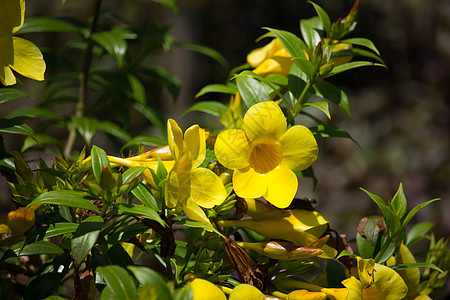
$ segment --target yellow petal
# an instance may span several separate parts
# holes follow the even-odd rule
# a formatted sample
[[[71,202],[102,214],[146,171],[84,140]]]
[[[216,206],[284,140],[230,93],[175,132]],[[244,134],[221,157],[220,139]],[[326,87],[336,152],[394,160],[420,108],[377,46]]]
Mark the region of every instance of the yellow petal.
[[[220,179],[215,173],[208,169],[204,168],[198,168],[193,170],[191,174],[191,180],[190,199],[197,204],[205,208],[211,208],[222,203],[226,198],[227,194],[225,188]]]
[[[233,289],[228,299],[231,300],[264,300],[266,299],[263,293],[255,287],[251,285],[247,284],[240,284]]]
[[[227,168],[232,169],[243,169],[249,165],[249,142],[246,135],[244,131],[239,129],[229,129],[220,133],[218,136],[214,146],[215,155],[219,162]]]
[[[175,120],[171,119],[168,119],[167,124],[167,130],[168,142],[170,150],[176,162],[180,157],[181,153],[183,150],[183,133],[181,129],[178,125]]]
[[[13,73],[10,68],[11,67],[5,66],[1,66],[0,64],[0,80],[2,84],[6,86],[13,85],[16,83],[16,79]]]
[[[292,59],[289,57],[285,57],[273,56],[275,57],[268,58],[261,63],[258,67],[253,70],[254,73],[263,76],[263,77],[272,74],[277,74],[285,76],[288,76],[293,63]]]
[[[357,264],[359,279],[363,287],[364,288],[365,288],[373,284],[374,278],[374,271],[375,261],[372,259],[364,259],[360,257],[357,257]]]
[[[298,182],[297,177],[291,170],[283,166],[279,166],[266,174],[267,180],[267,190],[263,197],[269,202],[275,206],[279,208],[285,208],[290,205],[292,201],[295,196],[298,186]]]
[[[14,62],[9,66],[15,71],[26,77],[37,80],[44,80],[44,75],[46,67],[42,54],[38,48],[31,42],[27,40],[17,37],[13,37],[14,55]]]
[[[184,213],[185,211],[186,216],[192,220],[198,221],[206,223],[211,224],[204,211],[198,205],[191,201],[188,201],[187,204],[182,206]]]
[[[408,292],[408,288],[405,282],[397,272],[390,268],[380,264],[375,264],[374,269],[375,272],[374,277],[374,283],[369,287],[363,290],[363,300],[394,300],[403,299]]]
[[[281,165],[283,165],[294,171],[300,171],[305,169],[312,165],[313,162],[317,159],[318,153],[318,148],[317,143],[312,133],[307,127],[300,125],[295,125],[287,130],[280,138],[280,142],[282,146],[282,158]]]
[[[311,292],[307,290],[303,289],[301,290],[297,290],[292,292],[288,294],[286,300],[323,300],[327,299],[327,295],[323,292]]]
[[[262,63],[268,56],[270,49],[274,46],[276,39],[273,39],[272,41],[263,47],[259,48],[256,49],[250,52],[247,56],[247,61],[250,66],[255,67]]]
[[[171,208],[175,207],[178,202],[179,194],[179,186],[177,173],[173,170],[169,173],[165,186],[165,200],[167,207]]]
[[[249,140],[252,142],[259,138],[270,138],[278,140],[285,132],[287,127],[287,122],[278,104],[272,101],[264,101],[256,104],[249,108],[244,117],[243,128]]]
[[[328,297],[329,299],[334,300],[346,300],[349,293],[348,289],[346,288],[323,288],[321,291],[325,293]]]
[[[267,177],[263,174],[256,173],[254,169],[248,167],[244,169],[238,169],[234,171],[233,176],[233,187],[236,193],[239,197],[246,198],[257,198],[262,196],[267,190]]]
[[[192,125],[194,126],[189,127],[185,132],[184,138],[186,151],[189,153],[190,158],[192,161],[192,169],[198,166],[204,161],[206,152],[206,147],[205,130],[201,128],[197,125]]]
[[[15,33],[23,24],[24,18],[25,4],[24,0],[17,1],[5,0],[0,0],[0,8],[1,6],[0,15],[0,36],[2,35]]]
[[[409,299],[418,294],[417,290],[420,282],[420,275],[419,268],[405,268],[407,269],[397,271],[398,273],[404,280],[408,287],[408,293],[406,298]],[[396,256],[396,264],[401,264],[416,263],[414,256],[408,248],[402,242]]]
[[[225,295],[219,288],[209,281],[203,279],[197,278],[190,283],[193,291],[193,300],[212,300],[210,299],[219,300],[225,300],[227,299]]]
[[[354,277],[352,275],[351,277],[342,281],[342,284],[346,287],[348,291],[348,295],[346,299],[347,300],[362,300],[363,296],[362,292],[363,288],[361,282]]]
[[[290,58],[292,57],[289,53],[284,47],[280,40],[277,37],[274,41],[272,48],[270,49],[268,53],[268,57],[273,57],[277,56]]]

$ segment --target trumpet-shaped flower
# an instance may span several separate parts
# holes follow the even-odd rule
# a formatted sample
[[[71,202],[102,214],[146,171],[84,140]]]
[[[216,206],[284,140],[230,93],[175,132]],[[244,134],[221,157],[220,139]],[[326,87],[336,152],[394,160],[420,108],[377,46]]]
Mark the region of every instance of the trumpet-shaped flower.
[[[167,179],[165,192],[166,204],[169,207],[181,206],[188,217],[194,220],[210,223],[209,219],[201,208],[211,208],[222,203],[225,199],[227,195],[225,188],[217,175],[209,169],[199,167],[204,160],[206,152],[206,147],[205,132],[198,125],[194,125],[187,129],[184,135],[184,140],[182,131],[178,125],[174,120],[168,119],[168,138],[170,150],[175,161],[175,164],[170,172]]]
[[[22,26],[24,22],[25,0],[0,0],[0,80],[3,85],[12,85],[16,83],[16,79],[11,69],[27,77],[37,80],[44,80],[44,74],[46,66],[41,52],[34,44],[27,40],[13,36]]]
[[[233,170],[233,186],[237,195],[244,198],[257,198],[262,196],[271,203],[280,208],[285,208],[292,202],[298,187],[298,181],[294,171],[300,171],[306,169],[316,160],[318,153],[318,147],[313,135],[309,129],[300,125],[293,126],[287,130],[287,122],[280,108],[275,102],[269,101],[253,105],[244,116],[242,129],[229,129],[222,132],[218,135],[215,146],[215,153],[219,162],[226,167]]]
[[[270,74],[278,74],[288,76],[292,65],[293,64],[292,57],[289,53],[283,46],[279,39],[275,38],[268,44],[261,48],[256,49],[249,53],[247,57],[247,62],[253,67],[257,67],[252,71],[255,73],[262,76],[266,76]]]
[[[408,288],[401,276],[394,270],[386,266],[375,263],[373,259],[363,259],[358,256],[358,272],[359,280],[352,276],[349,278],[342,281],[345,288],[338,288],[322,289],[321,291],[327,294],[330,299],[337,300],[391,300],[402,299],[407,295]]]

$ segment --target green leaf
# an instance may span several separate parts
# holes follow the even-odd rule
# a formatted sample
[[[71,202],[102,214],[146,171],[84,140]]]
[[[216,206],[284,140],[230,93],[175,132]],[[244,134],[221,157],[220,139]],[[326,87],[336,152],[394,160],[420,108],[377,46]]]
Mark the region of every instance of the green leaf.
[[[294,63],[306,74],[308,78],[312,79],[314,77],[316,70],[316,69],[311,61],[310,61],[306,58],[298,57],[294,57],[296,58],[293,58]]]
[[[379,258],[377,253],[376,257],[375,262],[381,264],[382,264],[388,260],[395,252],[396,248],[396,243],[387,240],[384,242],[388,242],[389,243],[387,247],[383,253]],[[384,243],[381,247],[382,248],[384,247]],[[385,238],[383,235],[383,239]]]
[[[20,247],[13,249],[16,254],[16,255],[21,256],[42,255],[40,254],[56,255],[64,253],[65,252],[61,248],[54,244],[48,241],[42,240],[41,240],[34,243],[26,245],[23,248],[18,244]]]
[[[120,243],[116,243],[110,247],[107,251],[107,253],[106,253],[110,260],[112,265],[118,265],[122,267],[126,268],[127,266],[134,265],[134,263],[129,254],[128,254]]]
[[[20,90],[12,88],[0,88],[0,104],[3,103],[24,97],[34,98],[32,96]]]
[[[131,90],[131,98],[132,98],[139,103],[143,105],[145,105],[146,101],[146,92],[144,87],[141,82],[137,77],[132,74],[128,74],[127,76],[130,84]]]
[[[346,43],[350,44],[363,46],[368,48],[373,51],[378,55],[380,55],[380,53],[372,41],[368,39],[364,38],[348,38],[350,39],[346,39],[339,41],[342,43]]]
[[[328,15],[322,7],[321,7],[317,4],[311,1],[308,1],[309,3],[313,5],[323,25],[323,27],[328,36],[329,32],[330,34],[331,23],[330,19]]]
[[[132,194],[147,207],[148,207],[156,211],[159,210],[158,205],[155,198],[145,186],[141,183],[137,186],[137,187],[132,190]]]
[[[103,121],[98,124],[98,129],[106,133],[121,139],[125,141],[129,141],[131,139],[131,135],[125,130],[121,127],[119,126],[115,123],[107,121]]]
[[[128,168],[122,175],[123,181],[125,183],[127,183],[127,181],[131,180],[139,176],[146,168],[146,167],[141,166],[137,166],[137,167]]]
[[[94,145],[91,150],[92,165],[92,169],[94,176],[96,179],[97,183],[100,183],[100,180],[103,167],[106,166],[110,169],[110,163],[107,156],[106,152],[102,149]]]
[[[85,117],[78,118],[74,117],[73,116],[72,121],[76,126],[77,129],[80,134],[84,139],[89,146],[91,141],[92,138],[95,134],[99,126],[99,122],[98,119],[97,119]]]
[[[155,2],[163,5],[169,8],[176,14],[178,14],[178,8],[175,0],[152,0]]]
[[[303,38],[308,46],[312,49],[314,49],[322,39],[323,33],[323,26],[319,18],[317,17],[312,17],[314,18],[306,19],[302,19],[300,22],[300,27]]]
[[[418,268],[422,267],[429,268],[436,270],[442,273],[444,273],[444,271],[435,265],[431,263],[424,262],[422,263],[418,263],[400,264],[389,267],[395,270],[400,270],[410,268]]]
[[[349,103],[348,98],[344,91],[340,89],[334,85],[328,82],[322,80],[314,84],[314,90],[316,95],[322,98],[330,101],[342,108],[351,118]]]
[[[304,42],[294,34],[287,31],[279,30],[265,27],[264,29],[269,30],[274,36],[278,38],[283,45],[286,50],[290,53],[293,58],[299,57],[300,58],[306,59],[305,52],[304,54],[303,49],[308,49],[308,48]]]
[[[389,205],[390,208],[395,212],[399,219],[403,218],[406,212],[407,202],[405,195],[403,190],[402,183],[400,183],[398,190],[391,201]]]
[[[19,117],[15,117],[17,118],[7,119],[0,119],[0,132],[7,133],[24,135],[32,137],[34,137],[34,132],[32,128],[26,124],[22,123],[23,118]]]
[[[357,232],[356,238],[357,246],[359,254],[361,257],[367,259],[372,258],[373,254],[374,254],[375,246],[370,243],[369,242],[369,241],[358,233]]]
[[[135,283],[130,275],[124,268],[114,265],[108,265],[110,266],[99,267],[95,270],[102,275],[107,285],[114,296],[115,299],[128,299],[133,300],[137,299],[137,294],[136,287]]]
[[[264,86],[257,80],[251,77],[245,76],[237,76],[236,81],[237,87],[242,98],[247,107],[248,108],[260,102],[266,101],[270,101],[271,99]]]
[[[154,125],[157,126],[164,134],[166,131],[166,126],[159,114],[152,108],[149,106],[145,104],[137,103],[133,103],[133,107],[145,117]]]
[[[223,235],[215,229],[211,224],[208,224],[204,222],[194,221],[195,220],[182,219],[178,219],[174,221],[176,222],[176,224],[182,225],[194,228],[202,228],[208,231],[212,231],[216,233],[221,236]]]
[[[155,79],[163,86],[167,88],[175,100],[176,100],[179,94],[181,83],[179,79],[165,69],[161,67],[153,67],[149,68],[145,68],[141,71],[145,74]]]
[[[190,284],[187,284],[182,288],[175,291],[175,295],[174,300],[193,300],[194,294],[193,295],[193,290]]]
[[[420,204],[413,208],[407,215],[403,221],[402,225],[402,229],[403,228],[408,224],[418,211],[429,204],[430,204],[441,199],[437,198],[436,198]]]
[[[18,32],[18,34],[40,32],[73,32],[80,33],[86,36],[89,30],[83,23],[75,19],[71,18],[57,18],[35,17],[26,18],[25,22]]]
[[[58,148],[60,152],[63,152],[63,145],[61,141],[59,140],[46,135],[41,135],[39,134],[34,136],[34,138],[28,136],[25,140],[20,152],[24,152],[28,149],[32,147],[37,145],[42,146],[42,144],[47,144],[52,145]]]
[[[310,102],[303,104],[306,106],[310,106],[318,108],[320,110],[325,113],[328,118],[331,119],[331,116],[329,111],[328,102],[324,101],[319,101],[315,102]]]
[[[119,204],[117,205],[119,214],[124,214],[136,216],[140,216],[157,222],[164,227],[167,226],[166,224],[161,218],[156,211],[148,207],[143,205],[131,204]]]
[[[173,299],[172,295],[165,281],[160,274],[153,270],[149,268],[140,266],[128,266],[127,268],[131,271],[133,275],[138,281],[142,286],[148,285],[149,286],[154,286],[156,290],[155,293],[155,299],[165,299],[169,300]]]
[[[314,135],[326,138],[334,137],[343,138],[348,138],[350,139],[357,144],[358,144],[352,137],[349,133],[342,129],[328,125],[320,124],[317,126],[309,128]]]
[[[51,224],[47,226],[39,228],[28,235],[25,242],[27,244],[38,241],[38,240],[49,239],[49,238],[69,233],[75,232],[80,224],[72,223],[54,223],[56,224]]]
[[[385,67],[383,64],[366,61],[354,61],[352,62],[351,62],[334,67],[326,76],[327,77],[333,76],[342,72],[356,68],[368,66],[374,66]]]
[[[132,139],[122,147],[120,151],[123,152],[123,150],[130,146],[143,145],[156,147],[160,147],[166,145],[167,145],[167,140],[166,140],[162,138],[151,136],[146,136],[140,135],[142,136],[137,136]]]
[[[236,86],[230,84],[226,85],[222,84],[211,84],[202,88],[195,96],[195,98],[197,98],[208,93],[218,93],[231,94],[233,95],[238,91]]]
[[[380,197],[376,195],[371,193],[365,189],[361,188],[377,205],[380,209],[385,219],[386,223],[387,226],[392,233],[394,233],[399,229],[400,225],[400,221],[398,217],[395,214],[385,203]]]
[[[91,38],[102,47],[118,62],[119,68],[122,68],[124,59],[127,49],[127,43],[123,37],[121,33],[117,33],[113,31],[105,31],[103,32],[97,32],[92,34]]]
[[[90,210],[97,212],[99,211],[96,206],[88,200],[88,195],[84,193],[76,191],[64,190],[57,190],[55,191],[50,191],[42,194],[35,198],[28,206],[36,204],[48,204],[59,205]]]
[[[16,109],[8,114],[8,118],[24,117],[29,118],[38,118],[36,117],[51,119],[57,120],[61,120],[61,117],[54,113],[48,109],[40,107],[23,107]]]
[[[332,259],[328,259],[327,262],[326,269],[327,281],[328,285],[326,285],[330,288],[342,288],[344,287],[341,283],[346,277],[345,271],[342,264]]]
[[[74,233],[71,242],[72,251],[71,249],[71,255],[74,261],[77,266],[86,258],[88,254],[95,245],[96,243],[103,225],[103,219],[99,216],[91,216],[86,219],[82,222]]]
[[[434,226],[434,223],[430,222],[420,222],[416,224],[408,231],[406,241],[406,246],[410,247],[411,246],[417,242],[423,239],[428,231]]]
[[[180,115],[180,119],[182,117],[189,112],[194,111],[198,111],[207,113],[217,117],[219,117],[219,111],[221,110],[226,111],[226,105],[220,102],[216,101],[202,101],[196,103]]]
[[[197,44],[193,43],[185,42],[178,42],[173,44],[175,45],[173,46],[193,51],[200,53],[213,59],[221,65],[221,67],[228,67],[228,63],[226,60],[219,52],[212,48]]]

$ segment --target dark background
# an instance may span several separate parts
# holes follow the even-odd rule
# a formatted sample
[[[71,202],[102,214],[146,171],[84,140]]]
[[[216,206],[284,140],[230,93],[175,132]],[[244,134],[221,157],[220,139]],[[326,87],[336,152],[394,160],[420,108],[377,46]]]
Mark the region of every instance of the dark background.
[[[430,221],[435,223],[434,231],[437,237],[447,236],[450,228],[450,162],[450,113],[449,109],[450,83],[450,0],[399,0],[393,1],[361,0],[357,28],[350,36],[371,38],[379,50],[389,69],[375,68],[361,68],[333,77],[331,81],[343,89],[349,96],[352,118],[348,118],[342,110],[332,108],[332,119],[329,124],[343,128],[351,134],[360,146],[347,139],[319,140],[320,153],[314,169],[319,182],[315,191],[309,179],[301,179],[298,196],[315,198],[318,202],[318,209],[329,218],[332,227],[353,237],[360,217],[379,213],[374,203],[360,190],[360,186],[389,201],[402,181],[410,208],[435,197],[442,200],[423,209],[413,221]],[[267,39],[255,44],[256,39],[265,32],[261,27],[270,27],[287,30],[299,34],[299,19],[316,16],[312,6],[303,0],[190,0],[178,1],[179,14],[175,15],[168,9],[149,0],[105,1],[102,9],[115,11],[125,19],[144,26],[153,18],[164,24],[172,24],[171,33],[177,41],[192,41],[217,49],[228,61],[230,67],[224,68],[209,58],[184,50],[174,50],[159,53],[157,63],[166,67],[181,79],[182,85],[179,100],[175,103],[167,93],[152,101],[163,109],[164,117],[175,117],[185,127],[197,122],[206,127],[220,128],[218,121],[203,114],[191,113],[179,120],[179,114],[196,101],[194,96],[203,86],[213,83],[224,83],[230,69],[244,63],[247,52],[265,44]],[[43,16],[72,15],[86,22],[93,12],[92,1],[79,1],[69,0],[63,7],[58,0],[28,0],[26,16]],[[354,2],[343,0],[317,1],[328,13],[333,21],[346,15]],[[51,47],[59,42],[55,37],[43,34],[28,38],[41,47]],[[0,199],[4,202],[10,198],[2,177]],[[198,100],[227,100],[219,96],[206,95]],[[102,146],[102,137],[95,137],[93,143]],[[12,151],[15,144],[11,143],[8,150]],[[142,120],[140,126],[148,126]]]

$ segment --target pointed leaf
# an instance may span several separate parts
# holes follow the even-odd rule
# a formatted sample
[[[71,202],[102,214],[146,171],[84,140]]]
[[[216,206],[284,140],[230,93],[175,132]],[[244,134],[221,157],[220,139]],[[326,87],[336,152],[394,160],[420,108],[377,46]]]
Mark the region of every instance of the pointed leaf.
[[[325,113],[328,118],[331,119],[331,116],[329,110],[328,103],[325,101],[318,101],[316,102],[310,102],[303,104],[306,106],[310,106],[315,107],[322,111],[324,113]]]
[[[119,126],[115,123],[107,121],[103,121],[99,123],[98,128],[100,130],[106,133],[121,139],[125,141],[129,141],[131,139],[131,135],[125,130],[121,127]]]
[[[334,85],[328,82],[324,81],[318,81],[314,86],[314,90],[316,95],[322,98],[330,101],[342,108],[349,116],[351,116],[348,98],[344,91],[340,89]]]
[[[312,17],[314,18],[306,19],[302,19],[300,22],[300,27],[303,38],[308,46],[312,49],[314,49],[322,39],[323,33],[323,26],[319,18],[317,17]]]
[[[227,67],[228,66],[228,62],[226,60],[219,52],[212,48],[197,44],[193,43],[185,42],[176,42],[178,43],[174,43],[174,46],[197,52],[209,57],[213,59],[217,62],[223,67]]]
[[[234,95],[237,91],[237,87],[235,85],[211,84],[202,88],[195,96],[195,98],[197,98],[208,93],[219,93],[230,94]]]
[[[316,69],[313,64],[308,59],[300,57],[295,57],[297,58],[293,58],[294,63],[306,74],[308,78],[312,79],[314,77],[316,70]]]
[[[306,59],[305,52],[304,54],[303,49],[307,49],[308,48],[304,42],[299,38],[295,35],[287,31],[279,30],[265,27],[264,29],[268,30],[276,37],[280,40],[286,50],[290,53],[293,58],[298,57]]]
[[[327,125],[320,124],[320,125],[313,127],[309,128],[312,133],[316,136],[324,137],[325,138],[334,137],[343,138],[347,138],[351,139],[354,143],[358,145],[358,144],[352,137],[349,133],[342,129],[335,127]]]
[[[159,128],[162,132],[166,133],[166,126],[161,117],[154,109],[149,106],[145,104],[139,103],[135,103],[134,102],[133,107],[145,117],[154,125]]]
[[[226,111],[226,105],[220,102],[216,101],[202,101],[196,103],[180,115],[180,119],[181,118],[186,114],[189,112],[194,111],[198,111],[207,113],[214,116],[219,117],[219,111],[221,110]]]
[[[372,41],[368,39],[364,38],[351,38],[347,39],[341,40],[341,43],[346,43],[350,44],[363,46],[368,48],[373,51],[378,55],[380,55],[380,53]]]
[[[97,32],[92,34],[91,38],[108,52],[110,56],[114,58],[118,63],[120,69],[123,64],[124,57],[127,50],[127,43],[122,36],[122,34],[111,31],[105,31],[103,32]]]
[[[160,274],[153,270],[149,268],[140,266],[128,266],[127,268],[132,272],[134,276],[142,286],[154,286],[156,290],[154,293],[157,299],[165,299],[169,300],[173,299],[170,291],[165,281]]]
[[[402,226],[403,229],[411,220],[419,210],[425,206],[441,199],[437,198],[436,198],[420,204],[413,208],[407,215],[403,221]]]
[[[389,205],[390,208],[395,212],[399,219],[403,218],[403,217],[406,212],[407,203],[405,195],[403,189],[402,183],[400,183],[398,190],[394,196],[392,200]]]
[[[76,32],[85,35],[88,33],[88,28],[81,22],[75,19],[71,18],[57,18],[35,17],[26,18],[25,22],[18,32],[21,34],[25,33],[44,32]]]
[[[411,246],[417,242],[425,238],[426,233],[434,226],[434,223],[430,222],[421,222],[416,224],[407,232],[406,246],[410,247]]]
[[[110,169],[110,163],[106,153],[104,150],[94,145],[91,150],[92,164],[92,169],[94,176],[96,179],[97,183],[100,183],[100,180],[103,167],[106,166]]]
[[[308,2],[313,5],[323,25],[323,27],[328,36],[329,32],[330,34],[331,23],[330,19],[328,15],[322,7],[321,7],[317,4],[311,1]]]
[[[32,137],[34,137],[34,132],[32,128],[28,125],[22,122],[23,118],[17,117],[16,118],[8,119],[0,119],[0,132],[7,133],[24,135]]]
[[[102,276],[113,295],[115,299],[125,299],[136,300],[137,296],[136,285],[129,273],[123,268],[115,265],[110,265],[104,267],[102,266],[97,268],[96,271],[100,273]]]
[[[340,73],[349,70],[356,68],[368,66],[374,66],[385,67],[383,64],[366,61],[355,61],[351,62],[334,67],[327,75],[326,77],[329,77]]]
[[[119,214],[124,214],[136,216],[140,216],[157,222],[164,227],[167,226],[166,224],[161,218],[156,211],[150,208],[143,205],[131,204],[119,204],[118,206],[117,204]]]
[[[96,243],[103,225],[103,219],[99,216],[91,216],[86,219],[82,222],[74,233],[71,242],[72,251],[71,249],[71,255],[74,260],[75,264],[78,265],[86,258],[88,254],[95,245]]]
[[[22,250],[22,247],[20,247],[14,250],[14,251],[18,256],[22,256],[41,255],[41,254],[56,255],[64,253],[64,250],[49,241],[42,240],[31,244],[25,245]]]
[[[12,88],[0,88],[0,104],[3,103],[24,97],[34,98],[32,96],[20,90]]]
[[[261,102],[266,101],[270,101],[271,99],[264,86],[257,80],[253,78],[246,76],[240,76],[236,78],[236,83],[240,94],[248,109],[255,104]]]
[[[98,212],[98,208],[94,204],[90,202],[87,194],[80,192],[76,191],[64,190],[57,190],[55,191],[50,191],[42,194],[35,198],[28,206],[36,204],[48,204],[59,205],[90,210]]]
[[[159,210],[158,205],[155,198],[145,186],[142,183],[132,190],[132,194],[147,207],[148,207],[156,211]]]
[[[72,118],[72,122],[75,124],[77,129],[80,134],[84,139],[89,146],[91,141],[92,138],[95,134],[97,130],[99,125],[99,121],[96,119],[84,117],[80,118],[74,118],[76,117]]]

